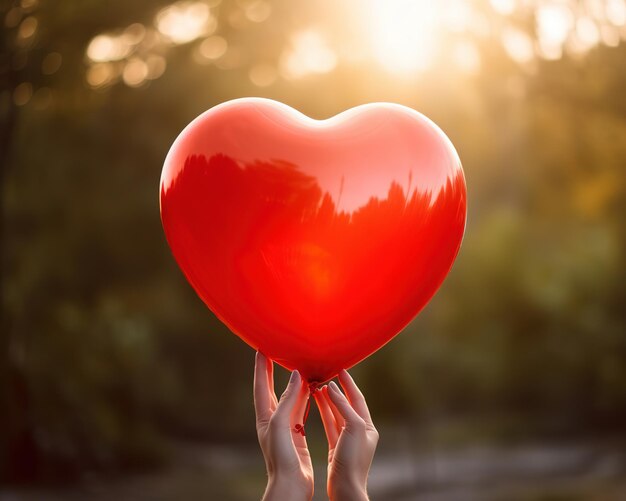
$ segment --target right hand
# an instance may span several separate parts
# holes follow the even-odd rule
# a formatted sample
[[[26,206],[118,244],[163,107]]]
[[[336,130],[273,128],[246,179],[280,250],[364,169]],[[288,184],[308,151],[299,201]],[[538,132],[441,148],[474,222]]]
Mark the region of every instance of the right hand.
[[[356,501],[367,500],[367,480],[369,471],[378,442],[379,435],[373,423],[364,397],[347,371],[342,370],[338,377],[346,397],[333,381],[313,393],[322,418],[329,446],[327,491],[331,501],[341,501],[345,500]]]

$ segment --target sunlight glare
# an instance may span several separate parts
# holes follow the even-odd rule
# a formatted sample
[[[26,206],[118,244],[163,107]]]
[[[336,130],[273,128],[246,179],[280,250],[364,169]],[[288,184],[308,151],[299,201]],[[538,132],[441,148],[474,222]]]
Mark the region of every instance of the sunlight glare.
[[[472,9],[469,5],[466,0],[450,0],[446,3],[446,7],[442,13],[444,23],[452,32],[463,32],[472,28],[474,13]]]
[[[438,26],[440,19],[440,4],[426,0],[371,0],[371,31],[373,38],[375,56],[384,67],[393,72],[402,73],[411,73],[426,69],[431,63],[438,47]]]
[[[491,5],[494,10],[503,15],[510,15],[515,11],[516,7],[516,0],[490,0]]]
[[[574,16],[572,11],[568,5],[564,4],[559,4],[549,3],[544,5],[540,5],[537,10],[536,16],[537,32],[540,49],[543,57],[547,59],[557,59],[561,57],[563,46],[572,30],[574,23]]]
[[[622,26],[626,25],[626,2],[623,0],[607,0],[606,9],[606,15],[609,21],[616,26]]]

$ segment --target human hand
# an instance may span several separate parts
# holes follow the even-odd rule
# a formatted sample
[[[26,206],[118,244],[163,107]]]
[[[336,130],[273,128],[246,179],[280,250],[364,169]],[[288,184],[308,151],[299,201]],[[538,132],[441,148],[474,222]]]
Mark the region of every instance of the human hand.
[[[313,470],[305,436],[294,431],[296,424],[300,424],[310,393],[308,387],[302,381],[298,371],[292,372],[287,388],[278,401],[274,392],[273,362],[257,351],[255,363],[254,386],[254,399],[257,434],[265,461],[269,481],[262,501],[291,501],[310,500],[314,493]]]
[[[313,393],[321,415],[329,444],[327,492],[331,501],[364,501],[368,500],[366,489],[368,474],[378,441],[379,435],[374,426],[364,397],[347,371],[343,370],[339,375],[339,380],[347,396],[347,399],[334,382]]]

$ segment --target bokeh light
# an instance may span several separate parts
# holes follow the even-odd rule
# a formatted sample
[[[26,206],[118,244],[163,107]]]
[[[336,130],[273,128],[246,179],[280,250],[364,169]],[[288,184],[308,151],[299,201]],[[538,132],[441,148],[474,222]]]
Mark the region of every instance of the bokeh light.
[[[199,55],[203,58],[207,60],[214,60],[218,59],[223,56],[226,52],[228,48],[228,43],[223,37],[215,35],[210,37],[206,39],[199,45],[198,50]]]
[[[41,70],[44,75],[51,75],[57,72],[61,66],[63,60],[62,55],[58,52],[51,52],[45,56],[42,62]]]
[[[521,64],[527,63],[534,59],[534,51],[533,42],[529,35],[523,31],[509,26],[504,29],[502,33],[502,41],[504,48],[511,59]]]
[[[259,87],[266,87],[272,85],[276,80],[278,76],[278,73],[275,67],[269,64],[265,63],[260,63],[251,67],[249,73],[249,77],[251,82],[255,85]]]
[[[112,64],[108,63],[98,63],[89,67],[86,74],[87,83],[91,86],[95,88],[101,87],[111,83],[116,75]]]
[[[131,46],[139,44],[144,38],[146,34],[146,29],[144,25],[140,23],[133,23],[124,29],[121,37],[123,42],[127,45]]]
[[[264,21],[268,19],[270,15],[272,10],[271,5],[269,2],[262,0],[257,0],[252,3],[245,8],[245,14],[248,19],[253,22],[259,23]]]
[[[574,16],[572,11],[568,5],[564,4],[548,3],[549,4],[539,6],[536,12],[538,41],[542,56],[548,59],[557,59],[561,57],[564,43],[565,43],[574,25]]]
[[[13,96],[14,101],[17,106],[23,106],[29,102],[33,94],[33,85],[29,82],[22,82],[16,87],[14,91]]]
[[[304,77],[310,74],[321,74],[330,72],[334,69],[337,63],[337,56],[324,37],[320,32],[314,29],[307,29],[293,34],[290,41],[290,46],[282,53],[280,62],[281,74],[288,79],[296,79]]]
[[[22,11],[19,7],[15,6],[8,10],[4,17],[4,21],[5,27],[9,28],[13,28],[17,26],[22,18]]]
[[[146,78],[152,80],[159,78],[165,72],[167,65],[166,59],[163,56],[151,54],[146,58],[147,72]]]
[[[92,61],[97,62],[114,61],[124,59],[131,51],[131,46],[124,41],[123,37],[110,35],[106,34],[102,34],[95,37],[90,43],[87,48],[87,55]]]
[[[176,44],[182,44],[190,42],[213,31],[216,26],[216,22],[211,16],[209,6],[201,1],[192,2],[182,1],[171,5],[163,9],[157,14],[155,24],[160,33]]]
[[[516,7],[516,0],[490,0],[492,7],[499,13],[505,15],[510,15],[515,11]]]
[[[231,70],[244,66],[252,83],[259,87],[271,85],[262,83],[275,80],[259,69],[268,63],[277,69],[276,78],[299,80],[309,75],[326,74],[341,66],[371,64],[392,75],[410,79],[441,70],[449,59],[464,76],[478,75],[484,69],[482,53],[492,40],[510,59],[528,71],[535,59],[555,60],[567,55],[581,57],[599,44],[615,46],[626,37],[626,0],[587,0],[583,2],[542,0],[489,0],[484,6],[468,0],[368,0],[358,3],[358,8],[342,21],[342,9],[337,9],[336,16],[277,34],[272,27],[274,8],[267,0],[243,0],[224,5],[217,0],[182,0],[165,6],[155,13],[153,27],[136,22],[118,30],[95,35],[86,48],[88,64],[119,61],[118,73],[123,73],[127,60],[139,56],[147,63],[150,54],[163,58],[144,80],[160,78],[167,66],[168,48],[197,41],[191,53],[192,60],[199,65]],[[220,23],[237,33],[253,33],[256,28],[261,38],[253,44],[254,50],[241,50],[220,30]],[[25,11],[19,9],[7,12],[5,25],[24,23],[33,16],[22,19]],[[36,29],[29,20],[24,29],[24,43],[28,43]],[[277,36],[282,38],[282,46],[277,53],[275,42],[269,43]],[[118,80],[106,79],[108,85]],[[136,61],[130,68],[138,68]],[[94,74],[102,74],[101,67]],[[135,81],[122,78],[121,82]],[[268,50],[275,56],[268,57]]]
[[[133,87],[137,87],[143,84],[147,80],[149,73],[148,65],[142,59],[134,57],[129,60],[124,67],[122,78],[127,85]]]
[[[18,40],[22,45],[27,42],[31,40],[34,36],[36,32],[38,27],[38,23],[37,19],[33,16],[29,16],[24,19],[20,24],[18,30]]]
[[[626,3],[622,0],[607,0],[606,9],[606,16],[609,21],[616,26],[623,27],[626,23]]]

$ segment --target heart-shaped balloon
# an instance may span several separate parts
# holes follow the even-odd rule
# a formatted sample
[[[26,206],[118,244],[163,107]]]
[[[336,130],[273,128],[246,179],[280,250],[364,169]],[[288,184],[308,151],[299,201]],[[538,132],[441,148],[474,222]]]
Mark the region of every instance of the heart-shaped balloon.
[[[165,161],[160,186],[161,216],[167,239],[180,268],[203,301],[238,337],[290,370],[297,369],[311,385],[324,382],[373,353],[401,331],[432,297],[448,273],[459,250],[466,222],[466,188],[460,160],[451,142],[433,122],[410,108],[388,103],[366,104],[322,121],[312,119],[283,104],[266,99],[249,98],[230,101],[214,107],[191,122],[176,139]]]

